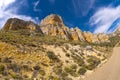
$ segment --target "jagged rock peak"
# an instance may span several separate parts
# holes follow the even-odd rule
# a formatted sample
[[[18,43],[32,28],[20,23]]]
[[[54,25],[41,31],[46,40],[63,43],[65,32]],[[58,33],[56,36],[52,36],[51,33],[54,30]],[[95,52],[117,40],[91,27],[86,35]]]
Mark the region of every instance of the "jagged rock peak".
[[[41,33],[41,30],[38,25],[34,23],[31,21],[26,21],[16,18],[10,18],[10,20],[9,18],[3,27],[2,30],[14,30],[27,29],[36,31],[40,31]]]
[[[49,25],[50,24],[55,25],[64,26],[63,20],[62,20],[61,16],[55,14],[51,14],[49,15],[42,20],[41,21],[40,25]]]
[[[40,24],[41,28],[41,30],[42,30],[44,34],[52,36],[58,36],[58,37],[70,40],[70,39],[74,40],[85,41],[92,43],[91,42],[93,43],[96,42],[97,43],[107,41],[107,39],[108,39],[106,35],[98,35],[100,36],[90,33],[92,32],[83,32],[77,27],[73,28],[69,28],[66,26],[64,24],[62,18],[58,15],[53,14],[49,15],[42,20]],[[104,38],[104,40],[102,39],[100,38]]]
[[[2,29],[3,30],[15,30],[26,29],[32,31],[30,30],[34,31],[38,31],[46,35],[60,37],[58,38],[63,38],[67,40],[73,40],[82,41],[86,41],[92,43],[97,43],[104,42],[108,41],[109,38],[108,35],[102,34],[93,34],[90,32],[82,32],[78,27],[74,28],[72,28],[70,29],[69,27],[65,26],[62,19],[59,15],[51,14],[41,21],[40,26],[36,24],[31,21],[25,21],[20,19],[14,18],[12,18],[8,19],[6,23]]]
[[[40,24],[40,27],[43,33],[47,35],[54,36],[56,36],[60,38],[69,39],[69,33],[68,35],[69,28],[66,26],[64,24],[62,18],[58,15],[53,14],[49,15],[42,20]]]

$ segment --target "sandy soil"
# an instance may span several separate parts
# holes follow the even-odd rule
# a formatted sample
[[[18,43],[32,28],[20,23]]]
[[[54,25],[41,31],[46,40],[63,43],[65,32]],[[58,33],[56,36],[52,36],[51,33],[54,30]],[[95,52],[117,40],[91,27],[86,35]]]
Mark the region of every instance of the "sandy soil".
[[[115,47],[113,51],[113,53],[111,57],[108,61],[109,62],[107,62],[101,67],[95,70],[96,71],[91,74],[87,75],[85,79],[83,80],[120,80],[120,47]]]

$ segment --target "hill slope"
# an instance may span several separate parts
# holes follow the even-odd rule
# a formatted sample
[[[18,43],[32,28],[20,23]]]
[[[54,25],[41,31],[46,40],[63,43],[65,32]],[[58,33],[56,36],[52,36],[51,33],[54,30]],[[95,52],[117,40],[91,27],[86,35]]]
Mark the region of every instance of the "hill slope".
[[[90,71],[92,71],[100,65],[104,63],[108,58],[111,54],[110,54],[113,48],[120,40],[120,33],[119,29],[114,33],[109,35],[103,34],[93,34],[89,32],[83,32],[79,29],[78,28],[70,29],[66,26],[64,24],[61,17],[57,15],[52,14],[44,19],[40,24],[41,25],[34,24],[34,23],[30,21],[26,21],[14,18],[8,20],[4,27],[3,28],[0,32],[0,80],[10,79],[17,80],[15,79],[22,80],[38,79],[47,80],[79,80],[86,74]]]
[[[30,21],[26,21],[15,18],[8,19],[8,20],[4,26],[3,25],[3,30],[14,30],[27,29],[33,31],[37,31],[46,35],[53,36],[57,36],[55,37],[61,38],[67,40],[83,41],[91,43],[100,43],[107,42],[108,40],[108,36],[105,34],[93,34],[90,32],[83,32],[78,28],[77,27],[72,29],[71,29],[66,26],[65,25],[63,22],[62,18],[59,15],[51,14],[41,21],[40,25],[38,25]]]

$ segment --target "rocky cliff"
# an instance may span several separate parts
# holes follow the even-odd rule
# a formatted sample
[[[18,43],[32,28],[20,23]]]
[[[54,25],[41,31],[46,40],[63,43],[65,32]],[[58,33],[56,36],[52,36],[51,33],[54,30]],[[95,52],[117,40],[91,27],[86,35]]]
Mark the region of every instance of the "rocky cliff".
[[[82,41],[86,41],[92,43],[90,42],[95,43],[105,42],[108,41],[108,36],[104,34],[93,34],[90,32],[83,32],[78,28],[77,27],[75,28],[70,29],[66,26],[65,25],[63,22],[62,18],[58,15],[52,14],[48,16],[41,21],[40,25],[42,30],[44,34],[53,36],[57,36],[61,38],[68,39],[77,40]]]
[[[107,42],[108,40],[108,36],[105,34],[93,34],[90,32],[82,32],[79,28],[75,27],[77,28],[72,28],[70,29],[69,27],[65,26],[65,25],[62,19],[59,15],[58,15],[53,14],[49,15],[42,20],[41,21],[40,25],[38,25],[30,21],[25,21],[20,19],[14,18],[12,18],[8,19],[2,30],[15,30],[26,29],[32,31],[37,31],[46,35],[52,36],[56,36],[56,37],[65,39],[66,40],[84,41],[86,41],[90,43],[96,43]]]
[[[44,34],[53,36],[57,36],[57,37],[66,39],[70,39],[69,28],[65,26],[61,17],[57,15],[52,14],[52,15],[47,16],[46,18],[41,21],[40,26]]]
[[[41,34],[42,32],[38,25],[34,23],[31,21],[25,21],[20,19],[14,18],[10,18],[10,20],[9,18],[2,29],[3,30],[14,30],[27,29],[33,31],[39,31]]]

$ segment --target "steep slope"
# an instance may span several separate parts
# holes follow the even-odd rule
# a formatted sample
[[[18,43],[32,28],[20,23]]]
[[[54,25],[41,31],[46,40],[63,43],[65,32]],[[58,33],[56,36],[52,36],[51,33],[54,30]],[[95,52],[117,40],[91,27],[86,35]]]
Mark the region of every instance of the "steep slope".
[[[28,79],[28,80],[32,79],[55,80],[53,79],[62,80],[69,80],[67,79],[74,80],[80,80],[83,75],[89,71],[91,71],[93,70],[105,60],[106,60],[107,56],[106,56],[110,51],[109,44],[106,48],[106,46],[102,46],[89,44],[84,42],[60,39],[56,37],[44,35],[42,35],[39,32],[32,36],[29,35],[29,31],[28,33],[27,30],[10,30],[6,31],[2,30],[3,31],[0,31],[0,73],[1,75],[0,80],[10,79],[17,80],[15,79],[20,79],[24,80]],[[1,69],[1,66],[2,67],[4,68]]]
[[[111,36],[111,37],[105,34],[93,34],[90,32],[83,32],[78,28],[74,28],[70,29],[66,26],[65,26],[61,17],[53,14],[48,16],[44,19],[41,22],[40,26],[37,25],[32,22],[28,21],[24,21],[16,18],[9,19],[3,28],[0,32],[0,76],[1,74],[0,80],[10,79],[17,80],[15,79],[22,80],[40,79],[43,80],[81,80],[81,77],[85,77],[83,76],[90,71],[92,71],[96,68],[106,60],[110,54],[109,54],[114,46],[118,42],[120,38],[118,36],[119,32],[119,28],[116,32],[117,36]],[[107,42],[109,38],[110,42]]]

